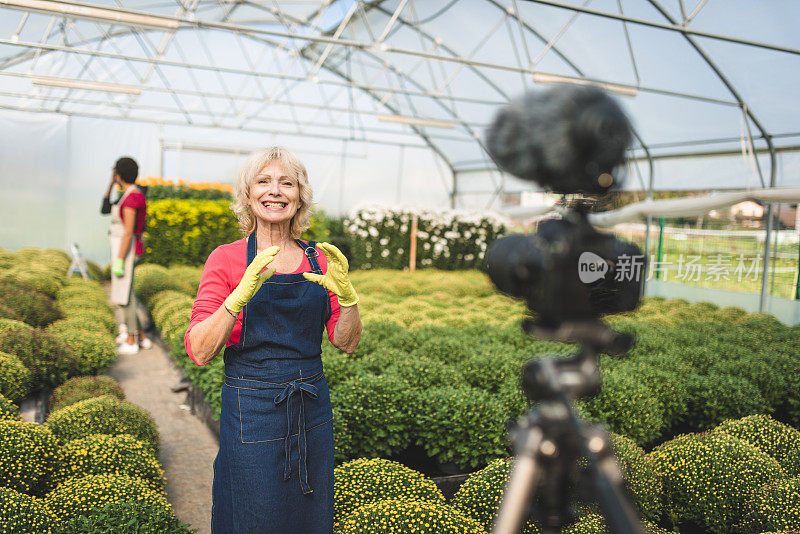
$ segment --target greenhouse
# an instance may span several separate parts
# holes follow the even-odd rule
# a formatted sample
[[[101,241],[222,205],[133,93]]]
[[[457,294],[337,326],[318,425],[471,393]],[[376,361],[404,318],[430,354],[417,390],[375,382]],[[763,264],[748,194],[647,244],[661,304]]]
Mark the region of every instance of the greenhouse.
[[[795,2],[742,0],[0,0],[0,500],[0,532],[182,532],[432,533],[597,532],[620,528],[593,499],[568,502],[578,511],[570,518],[523,514],[520,525],[500,527],[521,464],[508,434],[509,421],[535,421],[555,400],[519,377],[542,363],[567,374],[575,351],[598,367],[603,385],[594,392],[556,381],[581,421],[603,423],[598,439],[614,454],[625,486],[618,496],[643,532],[800,532],[800,108],[796,103],[800,80],[800,7]],[[592,180],[583,190],[565,185],[578,174]],[[244,452],[280,469],[242,463]],[[266,506],[276,494],[286,500],[279,511]],[[549,491],[547,470],[533,494]]]

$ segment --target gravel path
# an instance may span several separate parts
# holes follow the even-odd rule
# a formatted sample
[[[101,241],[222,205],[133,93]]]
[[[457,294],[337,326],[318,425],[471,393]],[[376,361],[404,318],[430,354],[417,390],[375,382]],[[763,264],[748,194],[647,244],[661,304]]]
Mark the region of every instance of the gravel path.
[[[200,419],[190,413],[185,392],[173,393],[170,388],[180,382],[180,372],[170,360],[166,351],[156,342],[151,348],[134,355],[121,355],[107,373],[120,382],[128,400],[147,410],[155,419],[161,439],[160,462],[165,470],[167,479],[166,492],[177,516],[183,523],[188,523],[201,534],[210,534],[211,498],[211,489],[213,474],[213,462],[218,449],[218,443],[214,435]]]

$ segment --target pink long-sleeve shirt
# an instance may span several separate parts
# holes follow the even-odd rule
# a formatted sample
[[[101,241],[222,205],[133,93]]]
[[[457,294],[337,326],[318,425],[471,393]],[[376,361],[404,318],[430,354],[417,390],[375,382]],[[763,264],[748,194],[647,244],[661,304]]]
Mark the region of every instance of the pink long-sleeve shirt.
[[[201,365],[194,357],[189,341],[189,333],[194,326],[214,313],[240,282],[246,269],[247,240],[245,238],[217,247],[209,256],[204,267],[196,299],[193,303],[189,327],[184,338],[185,347],[189,356],[196,364]],[[333,333],[340,314],[340,306],[336,295],[328,290],[332,314],[326,324],[329,341],[333,342]],[[242,317],[241,311],[237,317],[232,331],[226,343],[226,347],[238,343],[241,337]],[[300,266],[292,273],[275,273],[278,274],[293,274],[311,271],[310,262],[304,253]],[[327,270],[327,259],[322,250],[317,247],[318,254],[317,259],[323,275]]]

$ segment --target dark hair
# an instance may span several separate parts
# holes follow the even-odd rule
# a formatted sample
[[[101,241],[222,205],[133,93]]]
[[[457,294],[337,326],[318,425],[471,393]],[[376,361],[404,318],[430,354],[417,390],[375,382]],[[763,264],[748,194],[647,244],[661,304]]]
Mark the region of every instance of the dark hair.
[[[138,175],[138,166],[135,160],[129,157],[123,157],[118,159],[114,167],[117,174],[120,178],[123,181],[130,184],[134,183]]]

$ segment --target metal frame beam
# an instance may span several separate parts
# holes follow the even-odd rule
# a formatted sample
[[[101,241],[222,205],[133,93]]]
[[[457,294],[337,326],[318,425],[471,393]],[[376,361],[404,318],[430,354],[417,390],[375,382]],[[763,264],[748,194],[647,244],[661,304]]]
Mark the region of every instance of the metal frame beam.
[[[165,120],[155,120],[151,118],[129,116],[123,117],[104,114],[77,112],[56,112],[49,110],[34,109],[14,106],[4,106],[0,109],[15,111],[30,112],[44,114],[62,115],[70,117],[79,117],[138,122],[153,125],[157,124],[184,127],[189,126],[230,131],[231,128],[210,123],[194,123],[189,125],[184,122]],[[247,128],[241,131],[263,134],[306,137],[342,141],[342,136],[271,129]],[[431,147],[426,144],[415,144],[392,141],[384,141],[366,138],[362,139],[347,139],[348,142],[362,143],[388,146],[427,149]]]
[[[800,55],[800,49],[786,47],[770,43],[739,38],[724,34],[694,29],[674,22],[663,23],[626,15],[578,5],[556,0],[522,0],[527,2],[545,5],[602,17],[665,30],[677,32],[682,34],[719,40],[732,43],[778,51],[795,55]],[[697,10],[691,17],[696,15]]]
[[[15,42],[9,39],[0,39],[0,44],[30,48],[47,51],[55,51],[130,61],[149,63],[154,61],[161,65],[235,74],[271,79],[282,79],[292,81],[305,82],[310,81],[304,76],[259,72],[229,67],[220,67],[163,59],[154,60],[150,58],[124,55],[98,51],[76,49],[71,47],[44,43],[23,42],[19,41]],[[326,79],[319,79],[317,83],[341,86],[373,91],[435,98],[439,96],[428,92],[406,90],[388,86],[372,86],[356,82],[348,82]],[[495,106],[503,104],[504,101],[465,97],[454,97],[458,101]]]
[[[45,95],[32,95],[24,93],[19,93],[0,91],[0,97],[17,98],[23,100],[56,101],[60,102],[64,97]],[[194,115],[208,116],[217,119],[212,123],[220,125],[220,118],[235,121],[241,119],[236,115],[228,115],[215,113],[200,109],[187,109],[186,111]],[[416,136],[416,134],[401,129],[395,130],[365,127],[361,130],[365,133],[380,134],[395,136]],[[298,127],[329,128],[333,130],[349,128],[345,125],[306,121],[299,121],[295,123]],[[145,111],[180,114],[180,110],[164,106],[142,105],[137,105],[135,109]],[[73,98],[66,102],[72,104],[103,106],[112,106],[114,104],[98,100],[79,98]],[[474,140],[468,138],[451,136],[444,134],[428,134],[431,139],[445,140],[461,142],[470,142]],[[275,122],[267,118],[256,117],[251,120],[264,123]],[[59,113],[58,108],[54,110],[44,110],[55,113]],[[119,115],[117,119],[126,119],[125,115]],[[4,108],[4,104],[0,104],[0,109]],[[77,114],[73,110],[70,114]],[[297,133],[302,134],[303,130]]]

